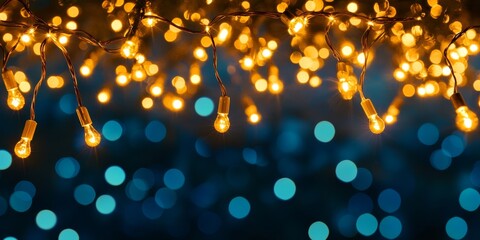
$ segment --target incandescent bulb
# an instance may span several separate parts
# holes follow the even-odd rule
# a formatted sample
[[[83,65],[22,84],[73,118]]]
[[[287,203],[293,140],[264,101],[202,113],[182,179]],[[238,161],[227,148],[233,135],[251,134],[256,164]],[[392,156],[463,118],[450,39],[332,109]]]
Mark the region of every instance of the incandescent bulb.
[[[379,117],[370,99],[362,99],[361,104],[362,107],[369,121],[369,127],[371,132],[375,134],[379,134],[383,132],[385,128],[385,123],[382,118]]]
[[[90,147],[95,147],[100,144],[101,140],[101,135],[91,124],[89,125],[84,126],[85,134],[84,133],[85,139],[85,143]]]
[[[375,114],[368,117],[369,121],[369,127],[371,132],[375,134],[379,134],[383,132],[385,128],[385,124],[383,120],[377,115],[379,114]]]
[[[216,119],[214,122],[214,126],[215,130],[221,133],[223,133],[227,132],[230,126],[230,121],[228,117],[229,110],[230,104],[230,97],[226,96],[221,96],[219,99],[218,112],[217,110],[218,114]]]
[[[351,100],[357,91],[357,81],[356,77],[352,76],[348,76],[347,78],[343,78],[339,79],[338,84],[338,90],[340,93],[343,99],[347,100]]]
[[[303,17],[295,17],[291,19],[288,24],[288,32],[290,35],[294,35],[302,32],[307,24],[307,18]]]
[[[462,131],[466,132],[470,132],[476,129],[478,125],[478,119],[477,115],[466,106],[461,106],[455,110],[457,114],[456,117],[456,124],[458,128]]]
[[[30,155],[31,151],[30,143],[30,139],[22,137],[19,142],[15,145],[14,151],[17,156],[21,158],[26,158]]]
[[[215,130],[221,133],[223,133],[227,132],[230,126],[230,122],[228,116],[228,114],[222,113],[218,113],[217,117],[214,123]]]
[[[127,40],[121,47],[120,52],[123,58],[134,58],[137,53],[139,48],[137,43],[135,41],[131,40]]]
[[[27,120],[24,127],[21,137],[20,141],[15,145],[14,150],[15,154],[19,157],[22,158],[26,158],[30,155],[31,151],[30,143],[33,138],[35,131],[37,123],[33,120]]]
[[[10,109],[15,110],[19,110],[23,108],[25,104],[25,99],[17,87],[14,88],[9,90],[8,91],[7,103]]]

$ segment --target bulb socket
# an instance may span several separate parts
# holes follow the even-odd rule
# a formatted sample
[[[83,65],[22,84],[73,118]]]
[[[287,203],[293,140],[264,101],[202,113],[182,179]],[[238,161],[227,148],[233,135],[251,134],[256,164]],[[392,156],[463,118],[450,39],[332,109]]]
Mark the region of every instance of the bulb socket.
[[[453,105],[454,109],[458,109],[459,107],[466,106],[465,100],[464,99],[462,95],[458,92],[451,95],[450,99]]]
[[[2,73],[2,77],[7,90],[7,91],[12,89],[17,88],[17,84],[15,80],[14,75],[12,70],[6,70],[6,71]]]
[[[222,96],[219,98],[218,113],[219,114],[227,114],[229,113],[230,103],[230,97],[226,96]]]
[[[88,111],[86,107],[81,106],[76,109],[77,115],[79,119],[81,126],[84,127],[92,124],[92,120],[91,119]]]
[[[373,115],[377,115],[377,113],[375,109],[373,104],[370,99],[364,99],[361,101],[361,105],[367,117],[367,118]]]
[[[21,138],[25,138],[31,140],[32,140],[36,129],[37,123],[36,121],[32,120],[27,120],[24,127],[21,137]]]

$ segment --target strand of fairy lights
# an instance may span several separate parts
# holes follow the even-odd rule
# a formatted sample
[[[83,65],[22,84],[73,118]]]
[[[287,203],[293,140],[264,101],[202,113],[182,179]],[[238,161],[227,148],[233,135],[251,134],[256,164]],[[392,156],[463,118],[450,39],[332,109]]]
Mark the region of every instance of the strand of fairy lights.
[[[230,98],[219,74],[216,42],[212,31],[226,19],[242,17],[265,17],[282,21],[287,27],[288,33],[293,36],[304,32],[314,17],[323,17],[327,22],[324,34],[327,46],[337,61],[337,68],[338,90],[344,99],[351,100],[358,91],[361,99],[361,105],[369,121],[369,127],[372,133],[379,134],[383,132],[385,127],[384,119],[389,123],[394,122],[399,112],[399,108],[403,101],[399,96],[394,99],[383,119],[379,117],[371,100],[365,96],[363,90],[370,48],[386,35],[386,24],[420,21],[420,17],[395,18],[382,16],[378,17],[371,17],[350,12],[320,11],[311,11],[299,12],[295,15],[289,13],[252,11],[243,11],[217,15],[211,20],[202,22],[202,30],[193,30],[153,13],[150,8],[151,3],[145,0],[137,0],[130,16],[133,20],[124,37],[119,37],[104,41],[98,40],[86,31],[65,29],[50,25],[32,12],[25,0],[16,0],[20,3],[34,22],[33,24],[0,20],[0,27],[23,29],[23,34],[19,35],[14,45],[7,51],[6,47],[0,44],[3,52],[3,61],[2,76],[8,93],[7,104],[13,110],[21,110],[25,103],[25,99],[19,90],[12,71],[7,68],[8,60],[20,42],[33,35],[43,31],[45,37],[40,46],[40,57],[42,65],[42,72],[40,80],[36,84],[31,103],[30,118],[26,123],[20,140],[15,147],[15,152],[18,157],[25,158],[31,154],[30,143],[33,137],[37,123],[35,121],[35,104],[39,88],[46,77],[46,56],[45,49],[48,43],[52,42],[63,54],[71,76],[78,105],[77,114],[81,125],[85,131],[85,141],[88,146],[93,147],[97,146],[101,140],[101,135],[93,128],[93,124],[87,109],[82,102],[74,67],[67,50],[58,39],[60,35],[64,34],[73,36],[84,42],[110,53],[118,53],[126,59],[134,59],[139,62],[145,58],[139,52],[140,39],[136,34],[141,22],[145,20],[152,26],[157,22],[162,22],[183,32],[208,37],[211,42],[213,61],[213,68],[221,93],[218,104],[217,117],[214,122],[215,129],[221,133],[227,132],[230,126],[230,121],[228,117],[230,106]],[[366,29],[361,38],[362,51],[364,59],[359,81],[355,76],[351,62],[343,59],[333,45],[329,37],[329,33],[336,20],[343,18],[355,18],[366,23]],[[480,26],[473,26],[464,29],[455,35],[451,42],[445,49],[443,54],[454,81],[454,86],[451,100],[457,113],[456,123],[459,129],[466,132],[476,130],[478,123],[478,118],[466,105],[457,88],[457,81],[454,70],[447,53],[453,44],[469,30]],[[251,99],[246,97],[241,101],[245,106],[245,112],[250,122],[258,122],[261,117]],[[252,72],[252,79],[255,75],[252,57],[242,59],[243,68]],[[277,85],[273,85],[274,90],[283,87],[282,82],[274,79]],[[15,0],[6,0],[0,7],[0,13],[9,3]],[[279,73],[275,66],[268,69],[274,75]],[[123,42],[120,48],[111,47],[112,44]],[[371,31],[377,35],[369,42]],[[154,83],[150,86],[153,90],[157,85]],[[161,88],[154,91],[161,93]],[[376,26],[376,30],[371,29]]]

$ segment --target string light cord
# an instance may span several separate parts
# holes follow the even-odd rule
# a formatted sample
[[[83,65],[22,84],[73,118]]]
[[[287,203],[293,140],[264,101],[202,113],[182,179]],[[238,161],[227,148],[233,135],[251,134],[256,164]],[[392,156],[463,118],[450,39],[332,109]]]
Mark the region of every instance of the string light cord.
[[[334,22],[334,20],[332,20],[327,24],[324,35],[325,36],[325,40],[327,45],[332,52],[333,55],[338,62],[342,61],[341,60],[341,58],[339,52],[334,48],[330,38],[329,36],[329,32]]]
[[[40,48],[41,69],[41,76],[34,89],[30,109],[30,120],[35,120],[35,108],[37,96],[41,85],[42,85],[43,81],[46,77],[46,51],[45,51],[48,38],[47,38],[42,41]]]
[[[362,68],[359,81],[360,81],[359,86],[359,91],[358,89],[361,99],[364,101],[365,97],[363,89],[365,81],[366,70],[368,62],[369,52],[370,49],[377,41],[385,36],[386,32],[384,31],[374,39],[370,45],[368,44],[368,40],[371,29],[370,25],[365,32],[363,34],[361,40],[362,49],[364,56],[364,63],[362,66]]]
[[[480,28],[480,25],[475,25],[464,28],[463,30],[456,34],[454,36],[450,42],[445,48],[443,52],[443,55],[446,63],[451,72],[454,82],[453,93],[457,93],[458,91],[458,83],[457,78],[454,72],[453,66],[451,62],[448,57],[448,51],[453,44],[460,38],[469,30],[473,29],[477,29]]]

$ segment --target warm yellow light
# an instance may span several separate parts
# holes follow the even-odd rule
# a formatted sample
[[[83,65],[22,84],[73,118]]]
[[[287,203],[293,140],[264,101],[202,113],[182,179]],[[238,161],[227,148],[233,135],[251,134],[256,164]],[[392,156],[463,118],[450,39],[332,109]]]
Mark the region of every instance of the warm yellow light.
[[[227,132],[230,126],[230,122],[228,117],[228,113],[226,114],[222,113],[218,113],[217,117],[214,123],[214,127],[216,131],[220,132],[218,133],[223,133]]]
[[[472,43],[469,47],[470,54],[471,53],[477,53],[479,51],[479,47],[478,45],[474,43],[473,45]]]
[[[27,81],[23,81],[19,83],[18,87],[21,92],[26,93],[30,91],[31,90],[31,86],[29,82]]]
[[[172,108],[176,111],[178,111],[182,109],[184,104],[183,99],[177,98],[175,98],[172,102]]]
[[[141,102],[143,108],[149,110],[147,109],[151,109],[153,107],[154,103],[153,99],[149,97],[146,97],[142,100],[142,104]]]
[[[60,76],[50,76],[47,80],[47,84],[49,88],[55,89],[63,87],[64,83],[64,79]]]
[[[8,17],[7,13],[3,12],[0,12],[0,21],[5,21],[9,18]]]
[[[252,58],[249,56],[246,56],[238,62],[240,62],[240,67],[241,65],[242,69],[247,70],[247,71],[252,69],[254,66],[254,62],[253,58]]]
[[[269,81],[269,85],[268,88],[270,92],[270,93],[275,94],[280,94],[283,90],[283,82],[279,80],[272,80],[274,81]]]
[[[379,134],[383,132],[385,128],[385,123],[378,115],[370,99],[364,99],[361,101],[361,105],[369,121],[369,128],[371,132],[375,134]]]
[[[58,40],[62,45],[66,45],[67,44],[69,40],[67,36],[63,35],[59,37]]]
[[[37,124],[34,120],[27,120],[24,127],[21,137],[20,141],[15,145],[14,149],[15,155],[23,159],[28,157],[31,153],[31,149],[30,142],[32,141],[35,131]]]
[[[30,43],[32,40],[32,39],[30,34],[23,34],[21,37],[21,41],[26,44]]]
[[[259,123],[261,119],[261,115],[258,113],[254,113],[252,114],[248,117],[248,121],[253,124],[255,124]]]
[[[76,30],[77,28],[77,23],[73,21],[70,21],[66,23],[66,28],[70,30]]]
[[[357,12],[358,8],[358,7],[357,3],[353,2],[350,2],[347,6],[347,10],[350,12],[354,13]]]
[[[309,73],[305,70],[301,70],[297,73],[296,78],[297,76],[297,81],[302,84],[304,84],[308,82],[310,78]]]
[[[397,116],[396,116],[392,114],[386,114],[384,117],[385,123],[390,124],[388,125],[394,124],[397,120]]]
[[[132,80],[139,82],[144,81],[147,77],[146,71],[144,69],[141,64],[135,64],[132,68],[132,74],[131,76]]]
[[[120,21],[122,20],[116,19],[111,22],[111,27],[114,32],[120,32],[122,30],[123,26],[122,22]]]
[[[92,71],[90,67],[86,65],[82,65],[80,68],[80,72],[82,76],[87,77],[91,75]]]
[[[357,80],[355,76],[349,76],[346,78],[339,79],[337,88],[341,95],[343,99],[347,100],[351,100],[357,91],[358,87],[357,86]]]
[[[137,53],[139,49],[138,44],[133,40],[127,40],[121,47],[120,51],[121,55],[125,58],[134,58]]]
[[[397,81],[402,82],[405,80],[406,76],[405,72],[400,69],[396,69],[394,72],[394,77]]]
[[[19,110],[23,108],[25,104],[25,100],[23,96],[19,90],[12,70],[6,70],[2,75],[3,80],[6,87],[8,96],[7,97],[7,104],[10,109],[18,111]]]
[[[106,89],[104,89],[98,93],[97,98],[100,103],[107,103],[109,102],[111,97],[111,93],[110,90]]]
[[[126,73],[121,73],[117,75],[116,79],[116,83],[120,86],[125,86],[129,83],[130,79],[128,74]]]
[[[90,124],[85,126],[84,127],[84,133],[85,143],[90,147],[95,147],[99,145],[101,141],[101,136],[99,132]]]
[[[347,44],[349,45],[346,45],[341,48],[341,52],[343,56],[348,57],[352,55],[354,51],[353,45]]]
[[[195,58],[201,61],[206,61],[208,58],[208,56],[204,48],[200,47],[198,47],[194,50],[194,54]]]
[[[456,124],[458,128],[462,131],[466,132],[470,132],[476,129],[478,125],[478,119],[477,115],[466,106],[461,106],[455,110],[457,114],[456,117]]]
[[[72,18],[76,18],[79,14],[80,12],[78,7],[74,6],[73,6],[67,9],[67,15]]]
[[[291,19],[288,25],[288,33],[291,35],[295,35],[303,32],[308,22],[307,18],[303,17],[295,17]]]
[[[255,85],[255,89],[259,92],[265,92],[268,88],[268,83],[265,79],[261,78],[257,80],[256,80],[254,84]]]
[[[146,26],[147,27],[154,27],[158,21],[156,18],[149,16],[156,16],[153,12],[149,11],[148,10],[145,14],[145,18],[143,19],[142,20],[142,24]]]

